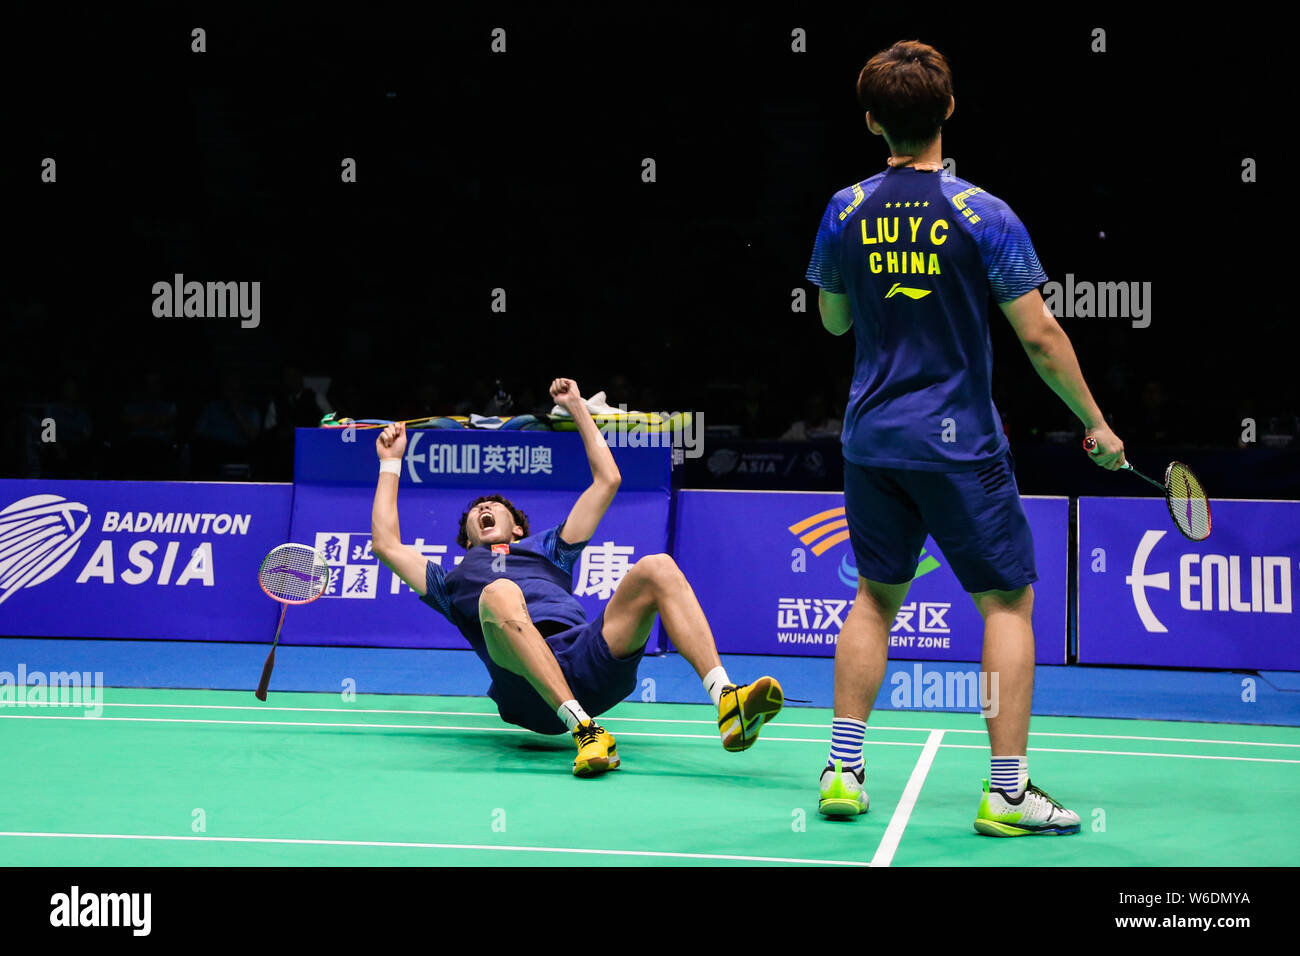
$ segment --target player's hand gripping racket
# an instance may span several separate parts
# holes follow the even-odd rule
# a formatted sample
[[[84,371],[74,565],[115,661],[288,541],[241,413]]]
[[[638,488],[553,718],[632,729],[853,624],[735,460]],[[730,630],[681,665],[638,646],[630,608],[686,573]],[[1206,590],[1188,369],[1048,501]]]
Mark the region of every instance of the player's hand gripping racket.
[[[265,663],[255,697],[265,702],[269,683],[275,662],[275,652],[287,608],[291,604],[307,604],[320,597],[329,582],[329,568],[323,554],[308,545],[286,544],[274,548],[264,560],[259,571],[259,584],[268,595],[283,605],[273,644]]]
[[[1176,461],[1170,463],[1166,469],[1163,484],[1138,471],[1126,461],[1119,468],[1128,471],[1164,492],[1169,513],[1181,533],[1190,540],[1201,541],[1209,537],[1212,525],[1209,500],[1199,480],[1186,464]],[[1090,436],[1084,439],[1083,448],[1091,455],[1097,447],[1097,441]]]

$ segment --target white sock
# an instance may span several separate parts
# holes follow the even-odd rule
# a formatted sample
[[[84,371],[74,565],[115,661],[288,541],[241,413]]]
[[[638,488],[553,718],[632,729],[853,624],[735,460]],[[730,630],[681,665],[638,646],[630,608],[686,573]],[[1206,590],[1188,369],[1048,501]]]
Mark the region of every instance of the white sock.
[[[724,667],[719,665],[706,674],[703,680],[703,685],[712,700],[715,707],[720,705],[720,700],[722,688],[731,683]]]
[[[592,720],[581,707],[576,700],[569,700],[564,702],[557,708],[556,713],[565,724],[570,732],[574,731],[580,724]]]

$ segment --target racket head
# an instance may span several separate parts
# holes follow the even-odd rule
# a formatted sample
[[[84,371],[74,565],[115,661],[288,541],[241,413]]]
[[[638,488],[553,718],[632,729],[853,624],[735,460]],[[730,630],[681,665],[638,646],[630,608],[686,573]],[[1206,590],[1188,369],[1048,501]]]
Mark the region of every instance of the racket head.
[[[330,570],[323,553],[311,546],[290,543],[278,546],[271,551],[263,561],[258,573],[259,583],[265,593],[275,600],[287,605],[297,605],[310,603],[320,597],[328,586]]]
[[[1190,468],[1182,462],[1174,461],[1168,465],[1165,474],[1166,501],[1172,519],[1183,535],[1193,541],[1202,541],[1209,537],[1212,526],[1212,519],[1209,500],[1200,482]]]

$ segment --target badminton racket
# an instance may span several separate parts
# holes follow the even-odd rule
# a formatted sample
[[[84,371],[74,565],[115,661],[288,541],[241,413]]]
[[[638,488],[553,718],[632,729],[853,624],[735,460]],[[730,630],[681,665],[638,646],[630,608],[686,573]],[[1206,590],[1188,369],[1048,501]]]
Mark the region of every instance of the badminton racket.
[[[1198,478],[1186,464],[1174,460],[1166,468],[1163,483],[1144,474],[1125,461],[1119,468],[1130,472],[1162,491],[1171,517],[1182,534],[1191,541],[1202,541],[1209,537],[1212,525],[1209,500]],[[1088,437],[1083,440],[1083,448],[1091,455],[1098,447],[1094,438]]]
[[[255,696],[265,702],[269,683],[275,663],[275,653],[288,605],[309,604],[322,595],[328,584],[330,570],[323,554],[313,547],[297,544],[284,544],[273,549],[264,560],[259,570],[259,584],[267,595],[281,603],[282,607],[272,647],[266,660]]]

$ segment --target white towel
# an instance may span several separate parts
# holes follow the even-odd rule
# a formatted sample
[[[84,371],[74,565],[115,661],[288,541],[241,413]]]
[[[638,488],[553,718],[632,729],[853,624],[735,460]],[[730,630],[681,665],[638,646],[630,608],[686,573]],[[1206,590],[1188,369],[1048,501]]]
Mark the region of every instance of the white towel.
[[[590,413],[594,415],[609,415],[622,413],[625,409],[613,408],[606,403],[606,393],[603,389],[588,398],[585,403]],[[569,411],[556,404],[551,411],[551,417],[571,417]]]

